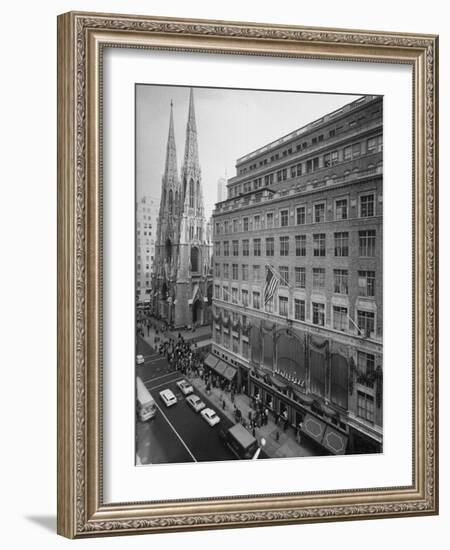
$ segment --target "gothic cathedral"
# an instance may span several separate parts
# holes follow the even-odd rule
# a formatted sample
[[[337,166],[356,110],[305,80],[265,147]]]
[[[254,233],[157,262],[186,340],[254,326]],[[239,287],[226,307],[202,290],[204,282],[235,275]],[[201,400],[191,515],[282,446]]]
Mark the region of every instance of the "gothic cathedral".
[[[165,166],[162,182],[162,189],[156,239],[155,256],[152,275],[153,311],[175,327],[196,326],[211,323],[212,283],[212,255],[211,228],[205,217],[197,137],[193,90],[190,88],[189,108],[183,164],[181,170],[181,179],[178,174],[172,103],[171,107]]]

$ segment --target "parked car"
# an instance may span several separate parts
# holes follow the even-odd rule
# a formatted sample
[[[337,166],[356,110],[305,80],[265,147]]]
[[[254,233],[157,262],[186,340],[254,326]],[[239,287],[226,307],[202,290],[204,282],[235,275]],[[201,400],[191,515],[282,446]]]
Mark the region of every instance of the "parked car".
[[[159,394],[166,407],[169,407],[176,404],[177,403],[177,399],[176,397],[170,389],[166,389],[159,392]]]
[[[136,363],[137,365],[142,364],[145,362],[143,355],[139,354],[137,355],[136,356]]]
[[[187,403],[192,407],[195,412],[199,412],[206,407],[205,403],[196,395],[192,394],[186,398]]]
[[[215,411],[210,408],[204,408],[201,412],[202,417],[206,420],[211,427],[212,427],[219,423],[220,422],[220,418],[219,417],[215,412]]]
[[[178,387],[185,396],[189,396],[188,395],[193,393],[195,391],[194,390],[192,386],[188,381],[184,380],[181,380],[176,383]]]

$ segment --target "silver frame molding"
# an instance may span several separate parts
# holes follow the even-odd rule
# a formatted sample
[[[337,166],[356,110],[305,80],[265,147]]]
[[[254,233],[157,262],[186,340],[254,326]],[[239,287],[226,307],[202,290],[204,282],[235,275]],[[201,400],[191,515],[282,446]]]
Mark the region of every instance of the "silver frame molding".
[[[438,509],[438,286],[438,179],[437,166],[438,144],[438,36],[246,23],[71,12],[58,17],[58,533],[71,538],[94,536],[222,528],[438,514]],[[155,502],[104,504],[102,496],[102,130],[101,118],[102,50],[105,46],[253,55],[410,64],[413,69],[413,179],[412,184],[413,214],[413,403],[413,484],[407,487],[246,496]]]

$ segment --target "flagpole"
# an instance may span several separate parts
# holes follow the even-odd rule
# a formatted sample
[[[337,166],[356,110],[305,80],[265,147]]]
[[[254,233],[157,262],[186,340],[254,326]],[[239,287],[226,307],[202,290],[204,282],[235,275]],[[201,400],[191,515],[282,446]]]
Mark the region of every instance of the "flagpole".
[[[358,331],[359,334],[363,333],[362,332],[362,331],[358,325],[356,323],[351,317],[347,311],[347,316],[350,321]]]
[[[232,299],[232,294],[226,289],[224,288],[226,287],[222,286],[222,290]]]

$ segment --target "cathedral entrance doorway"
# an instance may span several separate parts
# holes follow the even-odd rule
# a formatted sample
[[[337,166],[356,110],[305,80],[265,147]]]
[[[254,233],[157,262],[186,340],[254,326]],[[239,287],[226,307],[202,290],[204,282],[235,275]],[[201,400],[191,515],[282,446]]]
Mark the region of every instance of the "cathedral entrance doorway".
[[[199,301],[201,300],[197,300],[193,303],[192,308],[192,318],[193,324],[202,324],[203,319],[202,318],[202,303]]]

